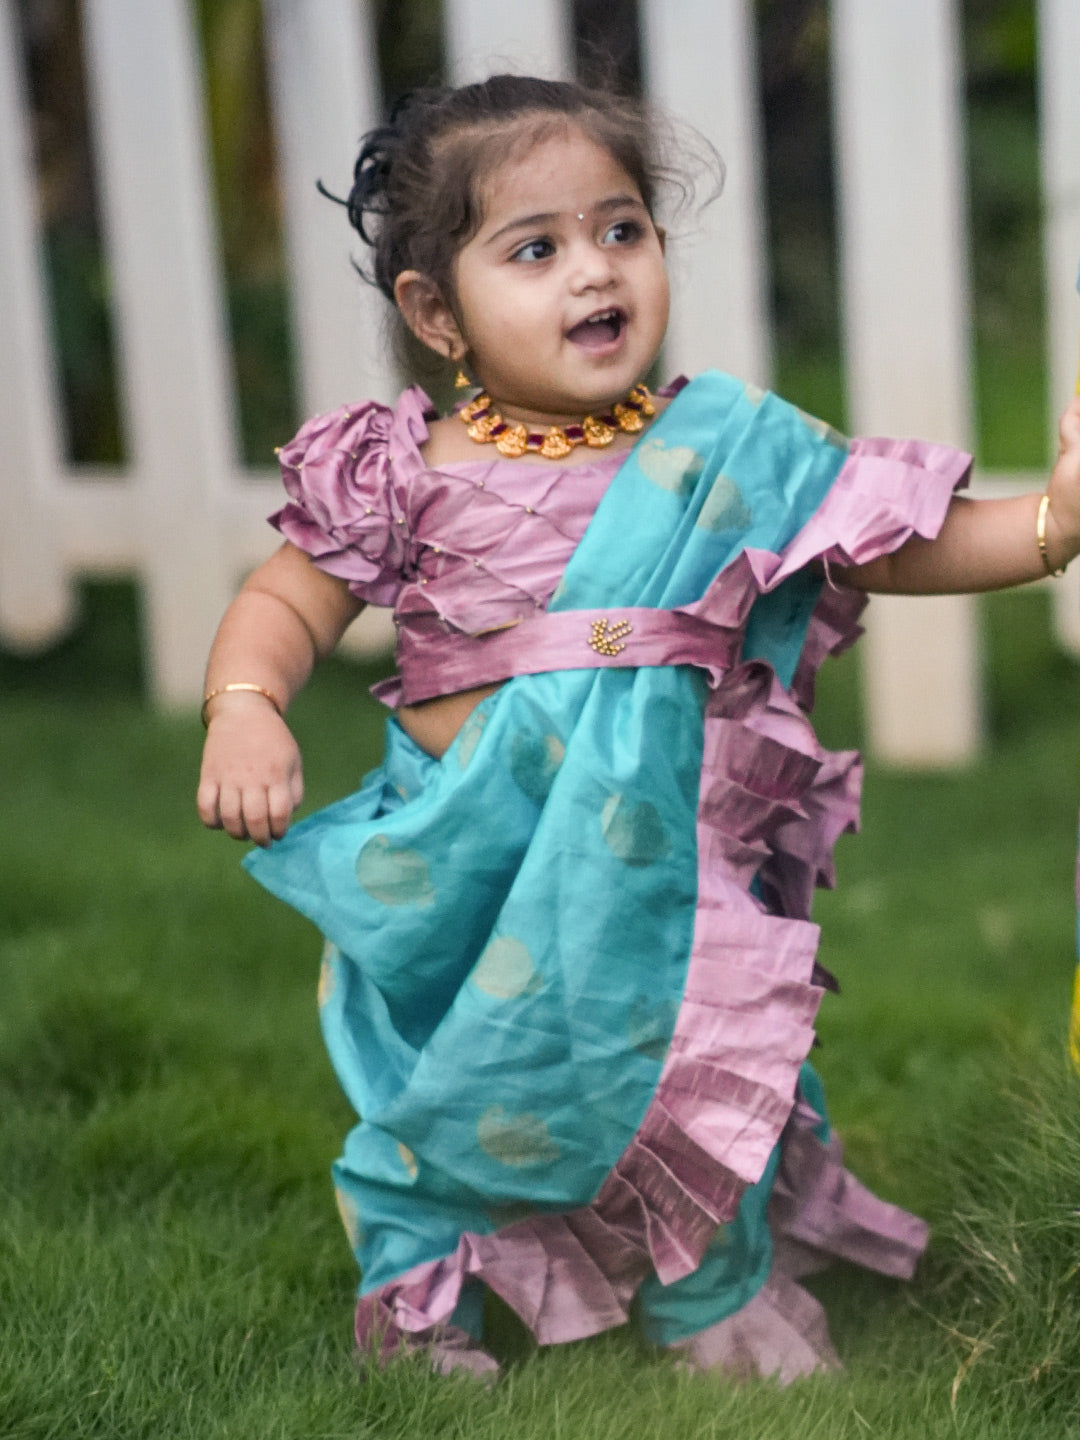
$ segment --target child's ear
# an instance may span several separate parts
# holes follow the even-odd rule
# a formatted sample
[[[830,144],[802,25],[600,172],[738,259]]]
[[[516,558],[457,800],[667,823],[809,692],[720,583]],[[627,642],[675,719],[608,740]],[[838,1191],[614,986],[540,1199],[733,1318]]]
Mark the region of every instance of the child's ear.
[[[395,281],[394,292],[396,304],[410,330],[423,345],[453,361],[460,360],[467,348],[453,313],[436,284],[427,276],[416,270],[407,270],[400,273]]]

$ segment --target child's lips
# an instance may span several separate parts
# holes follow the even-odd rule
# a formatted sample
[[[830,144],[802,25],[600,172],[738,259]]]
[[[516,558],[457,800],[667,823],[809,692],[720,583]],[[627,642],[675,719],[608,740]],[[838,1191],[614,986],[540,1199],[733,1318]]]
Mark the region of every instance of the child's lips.
[[[567,339],[584,349],[596,352],[608,351],[617,348],[626,330],[627,320],[626,313],[617,307],[609,307],[590,316],[573,326],[567,333]]]

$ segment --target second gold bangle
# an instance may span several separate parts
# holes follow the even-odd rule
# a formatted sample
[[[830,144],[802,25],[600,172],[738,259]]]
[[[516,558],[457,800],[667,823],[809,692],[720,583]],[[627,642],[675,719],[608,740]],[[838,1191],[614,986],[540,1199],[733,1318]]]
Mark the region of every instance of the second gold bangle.
[[[1046,534],[1046,525],[1050,502],[1049,493],[1044,493],[1040,500],[1037,514],[1036,529],[1036,535],[1039,552],[1048,575],[1057,578],[1065,573],[1066,566],[1056,569],[1052,565],[1048,552]]]

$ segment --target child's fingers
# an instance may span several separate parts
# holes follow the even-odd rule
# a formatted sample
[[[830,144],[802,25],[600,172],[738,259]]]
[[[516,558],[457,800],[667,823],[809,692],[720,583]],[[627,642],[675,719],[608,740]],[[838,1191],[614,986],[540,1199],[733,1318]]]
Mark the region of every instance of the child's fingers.
[[[259,785],[241,787],[220,785],[210,780],[201,783],[197,793],[197,808],[201,819],[208,828],[223,829],[233,838],[239,840],[249,839],[263,847],[286,833],[293,813],[303,798],[303,785],[301,776],[295,773],[288,781],[266,787]]]
[[[219,788],[217,782],[209,780],[205,780],[200,783],[197,793],[197,811],[202,822],[207,828],[218,829],[223,828],[218,806],[219,798]]]
[[[242,792],[242,811],[244,830],[248,838],[264,849],[274,837],[272,828],[270,794],[264,786],[254,786]]]
[[[272,838],[266,787],[252,784],[241,789],[228,789],[223,787],[219,805],[224,829],[233,838],[239,840],[249,839],[262,847],[266,847]]]
[[[268,826],[269,838],[280,839],[286,833],[295,806],[291,786],[287,784],[270,786],[267,795]]]
[[[232,838],[240,840],[248,838],[243,799],[243,795],[238,787],[222,785],[220,789],[218,801],[218,812],[220,816],[221,826]]]

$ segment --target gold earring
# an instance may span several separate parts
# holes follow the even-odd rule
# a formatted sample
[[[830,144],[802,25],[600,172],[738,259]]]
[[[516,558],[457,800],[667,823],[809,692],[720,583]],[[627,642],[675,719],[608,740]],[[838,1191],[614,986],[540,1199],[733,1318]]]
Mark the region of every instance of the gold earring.
[[[463,369],[459,367],[454,382],[455,388],[460,389],[472,388],[473,383]]]

